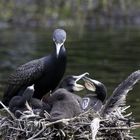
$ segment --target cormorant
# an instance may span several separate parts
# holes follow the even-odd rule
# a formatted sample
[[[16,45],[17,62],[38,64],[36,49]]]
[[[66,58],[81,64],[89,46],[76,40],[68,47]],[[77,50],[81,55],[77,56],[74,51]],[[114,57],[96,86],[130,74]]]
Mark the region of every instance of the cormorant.
[[[49,99],[49,102],[51,102],[52,106],[50,113],[50,120],[53,121],[54,121],[65,118],[71,118],[75,116],[80,114],[82,110],[81,111],[81,107],[77,98],[77,96],[74,96],[76,95],[63,88],[59,88],[61,89],[56,90]]]
[[[86,72],[82,74],[77,76],[75,75],[70,75],[65,77],[60,83],[58,87],[59,88],[64,88],[71,92],[80,91],[84,89],[85,87],[81,84],[76,83],[81,79],[85,77],[85,76],[89,74],[89,73]]]
[[[49,113],[52,107],[52,104],[54,104],[54,101],[51,99],[55,97],[48,97],[45,99],[49,98],[49,100],[44,100],[44,97],[42,101],[33,97],[34,91],[34,86],[29,86],[31,87],[27,87],[25,91],[21,94],[20,92],[17,96],[15,96],[11,99],[9,103],[9,107],[10,111],[14,113],[16,117],[18,117],[22,114],[20,112],[27,110],[27,108],[25,104],[27,101],[33,110],[34,111],[35,111],[38,109],[42,115],[45,109]],[[67,90],[68,91],[78,91],[83,89],[85,87],[81,85],[77,83],[77,82],[87,74],[89,73],[85,73],[78,76],[73,76],[75,75],[68,76],[62,80],[61,85],[60,83],[59,88],[63,88]],[[81,99],[78,95],[74,95],[78,102],[82,101],[81,100]],[[54,96],[60,96],[58,95],[60,94],[56,95]],[[71,93],[70,95],[72,95]],[[51,94],[50,96],[52,96]],[[62,90],[63,92],[63,89]]]
[[[106,117],[110,115],[109,114],[114,112],[114,111],[118,112],[116,110],[120,107],[124,106],[126,101],[126,97],[128,92],[133,89],[133,87],[140,79],[140,70],[138,70],[134,72],[130,75],[125,80],[119,84],[113,92],[113,93],[106,102],[102,108],[100,112],[100,114],[102,117]]]
[[[96,80],[94,80],[85,76],[86,77],[83,77],[84,82],[85,80],[85,86],[88,91],[86,92],[88,92],[86,96],[83,97],[82,102],[82,109],[85,110],[89,110],[87,109],[92,108],[96,111],[99,111],[100,110],[102,106],[104,101],[105,101],[107,94],[107,90],[104,84]]]
[[[30,86],[30,87],[26,87],[28,88],[23,92],[23,95],[17,95],[13,97],[12,98],[9,102],[9,110],[13,113],[14,113],[16,117],[20,117],[21,113],[26,110],[27,110],[25,103],[30,101],[33,95],[34,91],[32,88],[34,87]]]
[[[66,39],[66,33],[64,30],[60,29],[56,29],[53,34],[54,47],[54,51],[49,55],[39,59],[34,60],[22,65],[16,69],[16,71],[10,76],[8,81],[8,85],[5,92],[3,96],[2,102],[7,106],[8,106],[10,99],[18,94],[20,93],[18,92],[24,92],[25,89],[29,86],[30,86],[34,84],[35,93],[34,91],[33,97],[40,99],[48,92],[52,91],[56,88],[64,74],[66,66],[66,51],[64,45],[64,43]]]
[[[43,102],[46,103],[46,104],[48,108],[47,112],[50,113],[51,110],[53,106],[54,102],[53,100],[57,100],[57,98],[59,98],[61,91],[62,89],[62,93],[61,96],[64,96],[64,98],[61,100],[64,101],[65,99],[65,91],[66,93],[67,98],[68,96],[68,92],[69,93],[71,94],[69,96],[74,96],[72,97],[68,97],[71,98],[73,98],[73,97],[77,100],[80,106],[82,102],[82,101],[81,97],[73,93],[75,92],[83,90],[85,87],[83,85],[76,83],[86,75],[88,74],[86,71],[86,73],[76,76],[74,75],[66,76],[60,83],[55,92],[55,93],[55,95],[53,92],[50,96],[47,96],[47,95],[43,97]],[[62,111],[65,112],[65,109]],[[59,90],[59,92],[56,91]],[[58,93],[60,94],[56,94],[57,93]]]
[[[13,97],[10,101],[9,104],[9,109],[16,117],[20,117],[23,112],[28,110],[27,105],[26,107],[26,103],[28,103],[34,113],[41,113],[44,111],[42,110],[47,110],[48,108],[46,104],[40,100],[32,97],[34,93],[34,89],[33,86],[28,86],[30,87],[27,87],[25,91],[24,91],[22,95],[18,95]]]

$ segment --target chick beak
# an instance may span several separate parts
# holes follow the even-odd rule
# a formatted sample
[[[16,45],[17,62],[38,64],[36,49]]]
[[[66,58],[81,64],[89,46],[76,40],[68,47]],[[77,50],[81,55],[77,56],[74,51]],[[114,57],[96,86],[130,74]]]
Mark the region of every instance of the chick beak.
[[[95,84],[97,84],[98,80],[96,83],[96,80],[91,79],[87,77],[83,77],[83,81],[84,79],[86,89],[89,89],[87,90],[95,92],[96,91],[96,87]]]
[[[74,91],[80,91],[84,89],[85,87],[82,85],[77,83],[78,81],[87,75],[89,75],[89,73],[85,72],[87,73],[82,74],[78,76],[73,76],[74,79],[76,79],[74,85]]]

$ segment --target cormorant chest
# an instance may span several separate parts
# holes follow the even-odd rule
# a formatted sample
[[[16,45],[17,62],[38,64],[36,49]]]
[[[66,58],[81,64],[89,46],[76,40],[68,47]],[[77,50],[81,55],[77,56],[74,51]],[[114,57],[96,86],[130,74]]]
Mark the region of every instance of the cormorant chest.
[[[35,90],[34,97],[38,98],[42,96],[51,90],[51,91],[55,89],[61,80],[64,74],[66,67],[66,56],[64,53],[62,56],[61,54],[58,58],[54,56],[52,56],[48,58],[47,59],[45,63],[44,61],[44,67],[45,67],[43,71],[43,73],[39,80],[35,83]]]

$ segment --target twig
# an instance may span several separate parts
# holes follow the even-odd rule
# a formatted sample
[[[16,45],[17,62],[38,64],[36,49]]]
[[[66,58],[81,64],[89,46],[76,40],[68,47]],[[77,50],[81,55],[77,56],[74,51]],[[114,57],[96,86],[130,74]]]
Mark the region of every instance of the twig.
[[[96,138],[91,134],[91,130],[96,132],[95,128],[96,129],[94,124],[91,126],[95,127],[91,129],[90,125],[95,118],[100,118],[100,126],[99,130],[97,132],[96,139],[106,139],[115,138],[116,134],[125,136],[124,137],[124,139],[131,135],[130,130],[135,128],[140,127],[140,123],[134,123],[133,120],[130,120],[130,127],[127,127],[128,118],[124,118],[124,116],[122,112],[120,107],[119,113],[122,114],[119,116],[117,112],[115,113],[110,114],[109,118],[103,118],[101,119],[99,115],[92,110],[87,110],[89,111],[84,112],[78,116],[71,118],[58,120],[54,122],[50,122],[48,118],[42,118],[38,116],[33,115],[31,109],[29,112],[21,113],[23,115],[18,119],[14,120],[10,117],[4,117],[5,119],[1,116],[0,120],[1,130],[0,134],[2,138],[6,136],[7,138],[9,137],[10,139],[14,138],[16,139],[20,134],[22,137],[26,137],[29,140],[39,140],[43,139],[45,140],[45,137],[50,140],[57,136],[57,137],[61,139],[65,139],[67,138],[70,140],[77,139],[88,140],[92,138],[93,140]],[[54,127],[54,124],[58,124],[59,123],[64,123],[64,125],[59,125],[63,127],[57,127],[59,128]],[[115,125],[117,120],[118,127]],[[110,135],[108,137],[108,131]],[[7,109],[9,112],[8,108]],[[8,131],[11,130],[13,131]]]
[[[131,127],[102,127],[104,128],[99,128],[99,130],[129,130],[133,128]]]
[[[10,110],[0,101],[0,103],[4,108],[11,116],[15,121],[16,119],[16,118]]]
[[[13,129],[19,131],[25,132],[25,130],[23,129],[21,129],[13,127],[8,127],[11,129]]]
[[[44,131],[46,127],[44,126],[40,131],[28,139],[26,140],[32,140]]]

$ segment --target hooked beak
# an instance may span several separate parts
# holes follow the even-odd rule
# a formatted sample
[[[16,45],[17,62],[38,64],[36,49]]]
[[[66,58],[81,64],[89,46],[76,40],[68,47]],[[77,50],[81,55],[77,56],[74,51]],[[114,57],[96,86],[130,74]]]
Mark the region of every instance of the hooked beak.
[[[58,58],[60,50],[64,43],[55,43],[56,45],[56,54],[57,58]]]
[[[87,72],[78,76],[73,76],[74,79],[76,79],[74,85],[74,91],[80,91],[84,89],[85,87],[82,85],[77,83],[78,81],[87,75],[89,75],[89,73]]]
[[[85,76],[86,77],[83,77],[84,82],[85,80],[85,87],[89,90],[95,92],[96,90],[96,86],[94,85],[99,85],[101,83],[99,81],[95,80],[92,79]]]
[[[34,91],[34,84],[28,87],[28,88],[33,91]]]

